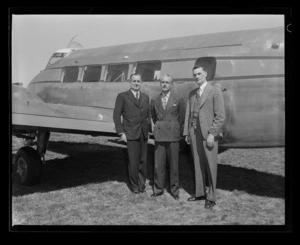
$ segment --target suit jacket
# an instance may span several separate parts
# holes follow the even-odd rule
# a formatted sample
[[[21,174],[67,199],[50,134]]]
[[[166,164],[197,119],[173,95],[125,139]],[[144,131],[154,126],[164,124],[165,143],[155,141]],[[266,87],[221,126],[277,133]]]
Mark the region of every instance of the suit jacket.
[[[225,113],[224,102],[222,92],[219,88],[211,86],[210,84],[207,84],[200,98],[200,108],[198,116],[199,116],[200,127],[202,132],[202,136],[207,139],[209,133],[217,137],[220,133],[225,120]],[[193,111],[195,102],[197,99],[196,97],[198,88],[191,91],[188,98],[187,103],[185,119],[184,130],[183,135],[188,135],[192,122],[191,112]]]
[[[182,128],[184,123],[185,111],[185,103],[183,99],[179,97],[171,91],[166,107],[166,109],[163,109],[161,98],[163,94],[160,94],[152,99],[150,109],[151,107],[151,114],[152,120],[154,124],[154,137],[155,141],[160,142],[170,142],[179,141],[182,134]]]
[[[140,91],[140,96],[139,101],[135,98],[131,90],[128,90],[117,95],[113,116],[114,124],[115,122],[116,132],[119,134],[124,132],[128,140],[134,140],[139,138],[142,132],[147,139],[150,125],[150,113],[149,100],[149,96],[141,92]],[[121,115],[123,120],[121,122]]]

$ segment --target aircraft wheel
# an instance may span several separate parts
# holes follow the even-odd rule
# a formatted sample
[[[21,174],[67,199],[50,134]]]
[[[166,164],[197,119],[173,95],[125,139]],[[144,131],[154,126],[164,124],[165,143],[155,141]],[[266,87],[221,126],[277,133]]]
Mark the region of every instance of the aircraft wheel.
[[[40,157],[36,150],[28,146],[25,146],[18,150],[17,154],[16,155],[13,169],[15,178],[14,179],[18,184],[25,185],[34,185],[40,183],[41,176],[42,170],[42,162]]]

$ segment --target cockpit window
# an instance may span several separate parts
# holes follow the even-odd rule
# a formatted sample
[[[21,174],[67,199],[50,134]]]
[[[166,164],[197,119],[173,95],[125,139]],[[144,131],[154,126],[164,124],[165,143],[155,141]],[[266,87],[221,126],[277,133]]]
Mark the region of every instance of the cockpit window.
[[[99,82],[101,74],[101,71],[102,67],[100,66],[86,66],[85,70],[84,71],[83,82]]]
[[[159,61],[152,61],[150,62],[145,62],[137,63],[136,69],[135,72],[141,74],[143,82],[144,81],[152,81],[159,80],[161,68],[161,62]]]
[[[50,59],[47,65],[48,66],[53,64],[60,60],[64,57],[65,57],[67,53],[54,53]]]
[[[79,67],[65,67],[64,69],[63,82],[65,83],[76,82],[78,79]]]
[[[128,72],[129,66],[128,64],[120,64],[116,65],[108,65],[108,71],[106,79],[106,82],[121,82],[127,79]]]

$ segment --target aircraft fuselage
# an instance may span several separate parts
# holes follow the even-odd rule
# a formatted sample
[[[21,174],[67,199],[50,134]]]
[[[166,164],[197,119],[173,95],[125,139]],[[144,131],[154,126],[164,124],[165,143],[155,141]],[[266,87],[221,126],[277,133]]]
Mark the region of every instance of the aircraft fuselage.
[[[213,78],[210,83],[221,88],[224,96],[226,115],[226,119],[223,129],[224,139],[219,143],[226,147],[262,147],[283,146],[285,139],[285,111],[284,88],[284,69],[283,30],[279,28],[271,30],[247,32],[237,32],[208,35],[160,41],[156,41],[111,47],[75,51],[60,61],[48,67],[34,78],[27,88],[47,103],[71,105],[95,110],[97,117],[91,119],[105,121],[113,123],[112,115],[117,94],[129,89],[129,76],[135,71],[140,71],[145,78],[141,89],[152,98],[160,92],[158,76],[167,72],[174,77],[174,92],[187,99],[189,92],[197,86],[192,76],[192,68],[199,57],[213,57],[216,61],[216,67]],[[99,72],[98,81],[89,81],[88,75],[92,77],[97,73],[97,68]],[[70,74],[68,80],[65,74]],[[72,76],[76,77],[72,82]],[[151,72],[150,76],[145,74]],[[75,67],[69,71],[70,67]]]

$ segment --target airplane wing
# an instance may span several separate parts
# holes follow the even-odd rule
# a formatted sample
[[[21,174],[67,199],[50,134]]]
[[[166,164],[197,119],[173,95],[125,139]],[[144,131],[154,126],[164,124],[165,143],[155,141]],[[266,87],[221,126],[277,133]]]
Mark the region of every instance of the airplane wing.
[[[12,134],[18,137],[21,137],[27,140],[32,140],[36,138],[36,149],[28,145],[21,147],[17,152],[13,161],[13,171],[12,178],[18,183],[24,185],[32,185],[40,183],[42,171],[42,164],[47,147],[50,134],[50,131],[55,132],[86,134],[94,136],[106,135],[117,136],[114,129],[114,124],[112,120],[112,110],[98,107],[85,107],[46,103],[41,99],[26,88],[16,85],[12,85],[12,115],[11,120],[12,130]]]
[[[32,130],[40,128],[48,128],[50,131],[57,132],[91,134],[96,135],[111,134],[115,134],[114,124],[112,120],[112,115],[113,111],[110,109],[95,107],[87,107],[66,105],[58,104],[46,103],[36,95],[31,93],[28,89],[16,85],[12,85],[12,130],[24,130],[28,129]]]

